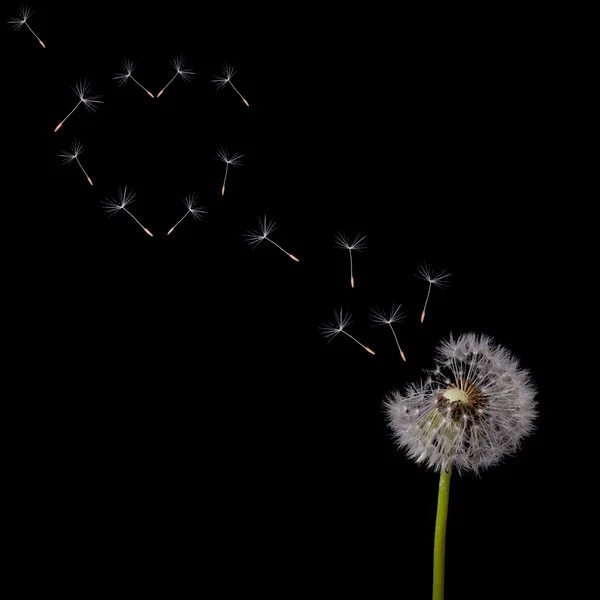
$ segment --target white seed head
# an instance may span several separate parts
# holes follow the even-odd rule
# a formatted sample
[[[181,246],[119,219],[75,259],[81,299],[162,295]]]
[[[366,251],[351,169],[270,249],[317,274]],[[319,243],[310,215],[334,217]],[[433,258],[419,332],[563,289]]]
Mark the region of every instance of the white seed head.
[[[9,20],[8,23],[12,25],[14,30],[16,31],[20,29],[25,25],[27,21],[33,13],[27,6],[23,5],[19,8],[18,16]]]
[[[227,163],[232,166],[239,167],[242,163],[242,157],[244,156],[236,152],[231,155],[228,154],[227,150],[222,147],[217,151],[217,156],[218,160]]]
[[[192,75],[195,75],[195,72],[190,69],[184,69],[185,60],[183,56],[180,56],[175,58],[172,62],[173,67],[176,69],[177,73],[181,76],[184,81],[190,80]]]
[[[394,302],[388,314],[378,308],[372,309],[371,312],[371,320],[374,322],[375,326],[382,325],[390,325],[396,322],[401,322],[405,318],[404,314],[400,312],[401,304],[397,306]]]
[[[335,237],[334,243],[334,247],[339,248],[345,249],[353,251],[362,251],[367,248],[366,239],[366,235],[361,235],[360,233],[355,237],[353,241],[350,241],[350,237],[345,234],[338,232]]]
[[[276,223],[273,221],[268,221],[266,215],[262,219],[258,217],[259,226],[258,230],[250,230],[243,234],[243,236],[250,245],[255,246],[257,245],[269,236],[276,228]]]
[[[121,74],[116,74],[113,80],[117,80],[120,85],[124,85],[131,76],[134,69],[136,65],[133,61],[126,58],[122,64],[125,72]]]
[[[132,191],[128,191],[127,186],[123,188],[119,187],[118,192],[118,199],[107,198],[102,203],[106,212],[108,212],[111,216],[135,201],[135,193]]]
[[[534,423],[537,413],[535,398],[536,392],[528,371],[522,368],[509,351],[486,336],[469,333],[443,342],[438,346],[435,369],[431,370],[426,381],[410,384],[403,393],[395,390],[384,400],[388,421],[398,445],[406,451],[409,457],[437,471],[453,469],[478,473],[516,451],[522,439],[535,429]]]
[[[75,160],[82,153],[84,149],[81,143],[75,140],[72,145],[70,151],[66,151],[59,155],[59,156],[63,158],[63,163],[67,164]]]
[[[330,341],[338,334],[351,323],[352,319],[351,313],[347,312],[343,314],[343,307],[338,311],[334,310],[334,323],[326,323],[319,327],[322,334]]]
[[[226,63],[223,67],[221,76],[215,76],[215,79],[210,81],[216,83],[218,89],[222,89],[232,78],[236,71],[234,67],[227,64]]]
[[[197,198],[194,192],[188,195],[183,198],[183,202],[194,219],[200,220],[207,212],[203,207],[197,207]]]
[[[431,267],[425,263],[421,265],[420,264],[417,276],[433,285],[435,285],[441,288],[448,286],[447,278],[449,278],[451,274],[445,270],[443,270],[435,274]]]
[[[77,83],[73,89],[80,100],[90,112],[94,112],[98,109],[97,105],[104,102],[100,100],[101,96],[97,95],[93,96],[89,94],[90,90],[90,84],[86,79],[82,79]]]

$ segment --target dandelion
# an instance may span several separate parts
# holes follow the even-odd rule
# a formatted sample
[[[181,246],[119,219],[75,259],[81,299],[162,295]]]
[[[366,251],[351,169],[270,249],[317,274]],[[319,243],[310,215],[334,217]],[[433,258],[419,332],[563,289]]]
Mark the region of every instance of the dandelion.
[[[352,321],[352,317],[350,313],[343,314],[343,308],[340,308],[339,312],[334,310],[334,323],[327,323],[319,328],[324,336],[330,341],[340,333],[343,333],[354,341],[371,354],[374,355],[374,351],[364,345],[344,330]]]
[[[106,198],[106,200],[102,203],[109,215],[112,216],[121,210],[123,210],[132,217],[137,224],[150,236],[153,237],[152,233],[138,221],[138,220],[126,207],[135,200],[135,193],[127,190],[127,185],[123,190],[119,186],[118,195],[118,199]]]
[[[443,600],[445,536],[451,471],[470,471],[478,474],[484,469],[497,463],[517,450],[522,439],[533,431],[537,414],[535,398],[536,391],[527,370],[523,369],[509,351],[487,336],[470,333],[443,342],[438,346],[435,367],[424,382],[409,385],[403,394],[396,391],[386,398],[385,405],[389,425],[398,444],[416,462],[440,472],[440,478],[434,548],[433,599]]]
[[[425,317],[426,309],[430,294],[432,285],[442,288],[447,287],[448,283],[446,280],[451,274],[444,270],[434,275],[432,269],[427,265],[425,264],[420,266],[417,276],[429,283],[428,290],[423,309],[421,317],[421,323],[423,323]]]
[[[393,323],[400,322],[404,319],[404,315],[400,311],[402,305],[398,305],[392,304],[391,310],[387,314],[377,308],[371,310],[371,318],[375,325],[375,326],[384,325],[388,325],[392,332],[402,359],[406,362],[406,358],[401,348],[397,337],[392,325]]]
[[[73,90],[80,100],[73,109],[57,126],[54,131],[55,132],[60,129],[68,117],[77,109],[80,104],[84,105],[88,111],[93,112],[97,110],[97,104],[104,103],[99,98],[102,96],[89,96],[90,88],[89,82],[85,79],[81,79],[76,85]]]
[[[140,83],[133,77],[132,73],[135,67],[136,66],[134,62],[128,59],[124,59],[123,64],[123,68],[126,72],[121,74],[116,74],[113,80],[117,80],[119,85],[123,85],[130,79],[146,92],[150,97],[154,98],[153,94],[148,90]]]
[[[196,195],[192,193],[183,198],[182,202],[186,205],[187,210],[183,217],[170,229],[167,235],[170,235],[175,228],[190,214],[191,214],[194,219],[200,220],[207,211],[204,210],[203,207],[196,207],[197,200]]]
[[[351,242],[349,237],[344,234],[338,232],[335,238],[334,248],[335,247],[349,250],[350,260],[350,275],[351,287],[354,288],[353,264],[352,257],[352,251],[363,251],[367,246],[365,242],[367,236],[363,236],[359,233],[352,242]]]
[[[299,259],[289,253],[268,237],[276,228],[276,223],[273,221],[267,221],[267,217],[265,215],[262,220],[258,217],[259,229],[246,232],[243,236],[249,244],[255,247],[261,242],[266,239],[296,262],[299,262]]]
[[[71,150],[65,152],[59,155],[63,158],[63,164],[69,164],[76,161],[86,177],[91,186],[93,185],[92,181],[79,160],[79,156],[83,151],[84,149],[81,143],[77,141],[74,141],[71,147]]]
[[[244,156],[235,152],[233,155],[228,155],[226,149],[220,148],[217,152],[217,157],[219,161],[225,162],[226,166],[224,178],[222,188],[222,196],[225,192],[225,187],[228,171],[229,164],[234,167],[239,167],[241,164],[241,158]]]
[[[235,87],[231,81],[231,79],[236,72],[235,68],[229,65],[225,64],[222,72],[222,76],[214,76],[217,77],[211,81],[216,83],[218,89],[222,89],[229,83],[236,92],[240,97],[245,104],[249,107],[249,103],[247,101]]]
[[[185,81],[189,81],[192,75],[196,75],[194,71],[188,69],[184,69],[184,58],[181,56],[176,58],[172,61],[172,65],[176,71],[175,75],[171,79],[157,95],[157,98],[161,96],[166,89],[178,75]]]
[[[27,6],[23,5],[20,9],[17,17],[9,20],[8,23],[12,25],[14,30],[16,31],[20,30],[25,25],[35,37],[43,48],[46,48],[45,44],[42,41],[37,35],[31,28],[27,22],[33,13]]]

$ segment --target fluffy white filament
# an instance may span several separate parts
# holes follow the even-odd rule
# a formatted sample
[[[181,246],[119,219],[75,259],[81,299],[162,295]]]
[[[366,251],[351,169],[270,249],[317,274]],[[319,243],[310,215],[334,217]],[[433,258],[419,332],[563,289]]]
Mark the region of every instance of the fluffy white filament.
[[[528,372],[520,367],[518,362],[507,349],[498,345],[489,337],[470,333],[442,342],[437,350],[436,365],[425,381],[409,385],[402,394],[396,390],[386,398],[385,405],[389,424],[397,442],[407,453],[409,457],[437,471],[443,468],[477,473],[516,451],[522,439],[533,431],[537,414],[535,398],[536,391]]]

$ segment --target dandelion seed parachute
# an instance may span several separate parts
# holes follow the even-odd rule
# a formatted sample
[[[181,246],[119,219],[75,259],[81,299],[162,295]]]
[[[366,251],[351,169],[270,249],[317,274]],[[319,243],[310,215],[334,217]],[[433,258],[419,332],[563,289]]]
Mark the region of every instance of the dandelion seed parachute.
[[[171,79],[161,90],[157,95],[156,98],[159,98],[179,74],[183,81],[189,81],[192,75],[195,75],[195,72],[189,69],[184,69],[184,65],[185,61],[182,55],[175,58],[172,62],[172,66],[175,68],[176,72]]]
[[[222,89],[229,83],[236,92],[240,97],[247,107],[249,107],[249,103],[235,87],[231,81],[231,79],[236,72],[235,68],[229,65],[225,64],[223,68],[221,76],[214,76],[217,77],[211,81],[216,84],[218,89]]]
[[[242,163],[241,158],[242,160],[243,155],[236,153],[229,155],[226,149],[222,147],[217,151],[217,159],[223,162],[225,162],[226,166],[224,177],[222,185],[222,194],[224,196],[229,164],[234,167],[239,167]]]
[[[319,328],[323,336],[326,337],[328,342],[330,341],[340,333],[343,333],[372,355],[376,354],[375,352],[360,342],[346,331],[345,330],[352,321],[352,315],[347,311],[344,315],[343,308],[340,308],[339,312],[334,310],[334,323],[327,323],[320,327]]]
[[[75,86],[73,90],[80,100],[71,111],[55,128],[54,132],[57,132],[62,126],[69,116],[83,103],[86,108],[89,112],[94,112],[98,109],[97,104],[103,103],[99,95],[93,96],[89,95],[90,89],[90,83],[85,79],[81,79]]]
[[[118,81],[119,85],[123,85],[130,79],[135,83],[143,90],[152,98],[155,96],[148,90],[139,82],[133,77],[132,73],[136,66],[134,62],[128,59],[124,59],[123,64],[123,68],[125,73],[120,74],[116,74],[112,79]]]
[[[127,186],[118,189],[118,199],[107,198],[102,203],[106,212],[108,212],[110,216],[112,216],[121,210],[124,210],[151,238],[154,235],[144,226],[140,222],[126,207],[130,204],[135,201],[135,193],[132,191],[128,191]]]
[[[262,219],[258,218],[259,226],[258,230],[250,230],[243,234],[243,236],[250,245],[255,247],[265,239],[278,248],[296,262],[300,260],[285,250],[280,246],[268,237],[277,227],[275,221],[268,221],[266,215]]]
[[[192,193],[183,198],[182,202],[183,202],[187,209],[187,210],[183,217],[168,231],[167,235],[170,235],[177,226],[190,214],[192,215],[193,219],[200,220],[207,211],[202,207],[197,207],[197,200],[196,195]]]
[[[349,237],[342,233],[338,232],[335,237],[334,247],[349,250],[350,268],[350,277],[351,287],[355,288],[355,282],[353,270],[353,266],[352,251],[361,251],[365,250],[367,246],[365,241],[367,236],[359,234],[351,242]]]
[[[23,5],[20,9],[17,17],[9,20],[8,23],[12,25],[14,30],[16,31],[20,30],[25,25],[29,30],[35,37],[43,48],[47,48],[43,42],[32,29],[27,22],[33,13],[27,6]]]
[[[448,284],[446,280],[451,274],[444,270],[434,275],[432,269],[427,265],[425,264],[420,266],[417,275],[417,277],[421,278],[429,283],[428,290],[421,316],[421,323],[424,322],[428,300],[430,295],[432,285],[442,288],[447,286]]]
[[[74,161],[76,161],[78,165],[88,180],[89,184],[93,186],[93,182],[87,173],[79,160],[79,156],[83,151],[84,149],[81,143],[77,141],[74,141],[71,147],[71,150],[60,155],[63,159],[63,164],[69,164]]]
[[[401,347],[395,332],[392,326],[393,323],[400,322],[404,319],[405,315],[400,312],[401,304],[397,306],[393,303],[389,313],[385,313],[377,308],[371,310],[371,318],[375,325],[376,326],[387,325],[390,327],[401,357],[406,363],[406,357]]]

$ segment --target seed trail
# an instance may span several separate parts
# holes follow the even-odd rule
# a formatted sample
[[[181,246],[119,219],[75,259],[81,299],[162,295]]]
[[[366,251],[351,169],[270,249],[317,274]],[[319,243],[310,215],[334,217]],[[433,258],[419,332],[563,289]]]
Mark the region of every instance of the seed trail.
[[[236,72],[235,68],[225,63],[221,76],[214,76],[217,77],[211,81],[216,83],[218,89],[223,89],[229,83],[234,90],[240,97],[247,107],[249,107],[249,103],[236,88],[231,81],[231,79]]]
[[[255,247],[266,238],[269,241],[296,262],[299,262],[299,259],[285,250],[267,236],[277,228],[275,221],[267,221],[267,217],[265,215],[262,220],[258,217],[259,229],[246,232],[243,236],[249,244]]]
[[[27,21],[33,13],[29,8],[23,5],[20,9],[18,17],[9,20],[8,23],[12,25],[14,30],[17,31],[21,29],[25,25],[38,41],[43,48],[47,48],[43,42],[33,30],[30,26]]]
[[[196,204],[197,200],[196,195],[193,193],[182,199],[182,200],[186,207],[187,211],[184,215],[169,231],[166,235],[170,235],[177,226],[191,213],[194,219],[200,220],[206,212],[202,207],[197,207]]]
[[[432,269],[426,264],[422,264],[416,276],[428,282],[428,290],[421,316],[420,322],[423,323],[425,318],[427,304],[429,299],[432,286],[433,285],[443,288],[449,284],[446,280],[451,274],[444,270],[434,275]]]
[[[375,355],[375,352],[360,342],[351,335],[346,332],[345,329],[351,322],[352,318],[350,313],[343,315],[343,308],[341,308],[339,312],[334,310],[334,318],[335,324],[327,323],[319,328],[324,336],[330,341],[341,332],[345,334],[372,355]]]
[[[363,236],[359,233],[352,242],[351,242],[349,237],[342,233],[338,232],[335,237],[334,247],[348,250],[350,259],[350,279],[351,287],[355,288],[355,281],[353,271],[353,264],[352,251],[363,251],[367,246],[365,241],[367,236]]]

